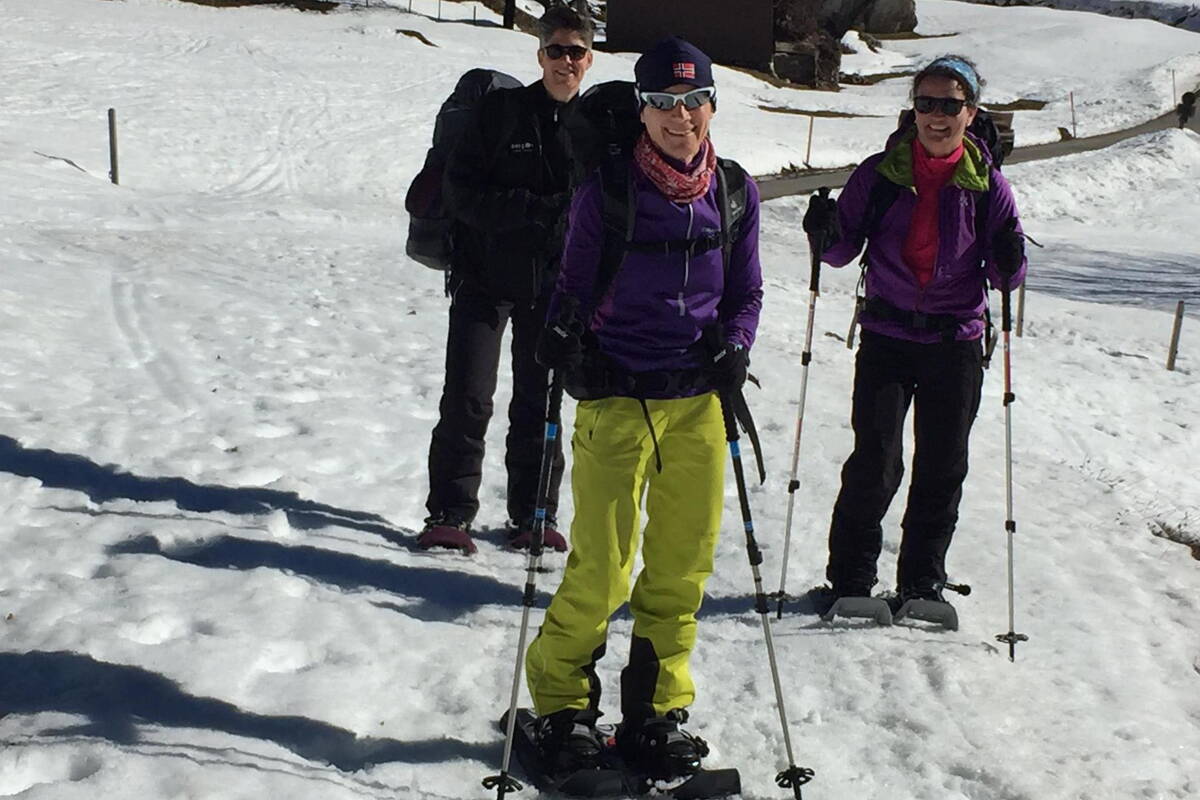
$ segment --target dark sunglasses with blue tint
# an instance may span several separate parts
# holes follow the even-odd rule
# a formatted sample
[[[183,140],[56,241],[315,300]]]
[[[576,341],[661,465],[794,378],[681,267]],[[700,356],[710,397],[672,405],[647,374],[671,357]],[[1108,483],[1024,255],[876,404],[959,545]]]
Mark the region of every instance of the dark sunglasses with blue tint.
[[[574,61],[580,61],[589,53],[588,48],[580,45],[571,45],[549,44],[542,49],[551,60],[558,60],[564,57],[564,55],[569,56]]]
[[[944,97],[916,96],[913,103],[914,108],[918,113],[928,114],[938,112],[948,116],[955,116],[959,114],[966,103],[964,99]]]
[[[694,110],[713,100],[715,96],[715,87],[702,87],[682,93],[658,92],[639,92],[638,96],[642,102],[651,107],[659,110],[668,111],[674,109],[677,104],[682,103],[686,109]]]

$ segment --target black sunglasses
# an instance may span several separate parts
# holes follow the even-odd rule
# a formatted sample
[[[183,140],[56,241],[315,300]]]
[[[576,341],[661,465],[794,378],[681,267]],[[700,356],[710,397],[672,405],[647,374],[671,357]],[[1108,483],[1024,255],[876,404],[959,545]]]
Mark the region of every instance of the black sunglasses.
[[[573,61],[580,61],[588,54],[588,48],[578,45],[549,44],[542,49],[551,60],[558,60],[568,54]]]
[[[679,94],[667,92],[639,92],[638,96],[642,102],[658,110],[667,111],[674,109],[677,104],[682,103],[686,109],[693,110],[699,108],[705,104],[711,102],[715,95],[715,87],[703,87]]]
[[[966,103],[965,99],[941,97],[916,96],[913,103],[916,112],[926,114],[938,112],[948,116],[955,116],[959,114]]]

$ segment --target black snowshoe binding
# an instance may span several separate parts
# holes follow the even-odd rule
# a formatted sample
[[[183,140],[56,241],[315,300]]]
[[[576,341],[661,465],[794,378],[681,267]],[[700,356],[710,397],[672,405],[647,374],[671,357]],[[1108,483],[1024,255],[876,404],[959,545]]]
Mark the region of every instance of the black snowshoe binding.
[[[699,737],[684,731],[680,726],[689,719],[686,710],[678,709],[667,712],[664,716],[647,719],[638,725],[623,724],[617,730],[617,745],[624,761],[639,773],[652,780],[672,780],[693,775],[701,770],[701,761],[710,752],[707,743]]]
[[[629,794],[624,773],[608,754],[612,747],[607,736],[595,728],[596,712],[565,710],[539,719],[528,709],[517,709],[514,748],[515,754],[527,777],[541,790],[578,798],[619,797]],[[497,725],[502,732],[507,730],[508,716],[507,711]]]
[[[906,589],[888,600],[893,612],[893,619],[898,622],[907,619],[918,620],[940,624],[943,628],[953,631],[959,628],[957,611],[943,596],[941,589],[939,588]]]
[[[604,737],[596,728],[598,713],[592,710],[566,709],[537,719],[535,735],[542,762],[547,772],[553,776],[563,776],[583,770],[597,769],[603,766],[606,743]]]

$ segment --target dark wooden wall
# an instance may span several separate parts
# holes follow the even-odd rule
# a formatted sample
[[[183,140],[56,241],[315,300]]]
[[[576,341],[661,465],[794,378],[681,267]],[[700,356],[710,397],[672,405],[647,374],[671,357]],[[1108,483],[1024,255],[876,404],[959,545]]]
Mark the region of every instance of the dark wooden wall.
[[[663,37],[672,34],[681,36],[699,47],[717,62],[763,67],[770,63],[774,50],[772,0],[607,0],[607,50],[621,52],[643,52]]]

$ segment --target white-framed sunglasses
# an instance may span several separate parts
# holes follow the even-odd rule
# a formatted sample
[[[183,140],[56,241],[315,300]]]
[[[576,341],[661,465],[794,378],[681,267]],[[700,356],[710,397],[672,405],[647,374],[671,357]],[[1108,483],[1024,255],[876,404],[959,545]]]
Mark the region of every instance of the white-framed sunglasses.
[[[710,86],[695,89],[682,93],[658,92],[638,92],[638,97],[642,103],[658,110],[667,111],[674,109],[676,105],[682,103],[687,110],[694,110],[715,99],[715,87]]]

